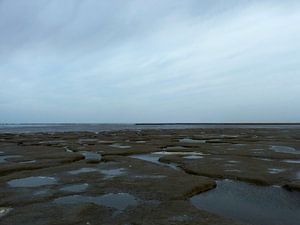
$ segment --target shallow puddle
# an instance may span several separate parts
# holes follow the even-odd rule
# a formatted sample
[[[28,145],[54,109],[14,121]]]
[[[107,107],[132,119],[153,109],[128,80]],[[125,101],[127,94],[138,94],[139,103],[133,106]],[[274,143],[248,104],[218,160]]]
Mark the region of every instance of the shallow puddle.
[[[300,151],[297,151],[295,148],[286,146],[271,146],[271,150],[272,150],[279,153],[285,153],[296,154],[300,154]]]
[[[108,169],[104,170],[104,169],[98,171],[101,173],[105,176],[105,179],[109,179],[119,176],[126,174],[126,169],[122,168],[119,168],[115,169]]]
[[[118,193],[116,194],[112,193],[111,193],[99,196],[94,196],[96,197],[90,196],[76,195],[61,197],[54,200],[54,203],[59,204],[78,204],[89,203],[93,203],[97,205],[100,205],[119,210],[124,210],[128,207],[131,206],[135,206],[139,203],[138,202],[135,198],[135,197],[127,193]]]
[[[255,225],[298,225],[300,220],[300,192],[290,192],[285,190],[285,189],[273,187],[262,187],[234,181],[225,180],[223,181],[218,181],[215,189],[195,196],[191,198],[191,203],[198,208],[230,218],[239,221]]]
[[[111,147],[124,149],[131,148],[131,146],[119,144],[117,143],[109,145]]]
[[[134,177],[134,178],[145,179],[162,179],[167,177],[164,175],[137,175],[135,176]]]
[[[152,154],[141,154],[133,155],[129,156],[129,157],[138,159],[146,161],[157,164],[164,166],[167,166],[175,170],[180,170],[176,164],[172,163],[163,163],[158,160],[163,156],[163,155],[155,153],[150,153]]]
[[[206,143],[206,140],[200,140],[188,138],[182,138],[184,139],[179,139],[179,142],[183,143],[198,144],[202,144]]]
[[[56,178],[51,177],[37,176],[35,177],[29,177],[17,179],[12,180],[8,182],[7,182],[9,186],[14,187],[36,187],[48,185],[52,185],[57,183],[57,182]]]
[[[300,160],[283,160],[283,162],[290,163],[299,164],[300,162]]]
[[[7,207],[0,207],[0,218],[8,214],[12,209],[13,208]]]
[[[86,183],[82,184],[78,184],[68,185],[60,189],[61,191],[72,192],[76,192],[76,193],[85,191],[88,187],[88,184]]]
[[[171,220],[173,221],[184,222],[192,221],[193,219],[193,217],[192,216],[184,215],[178,215],[180,216],[175,216],[170,219]]]
[[[189,159],[202,159],[203,157],[204,156],[190,155],[189,156],[185,156],[182,158]]]
[[[24,161],[18,162],[22,164],[27,164],[34,163],[37,161],[35,160],[27,160],[29,161]]]
[[[67,173],[74,175],[76,175],[84,173],[96,172],[99,171],[97,168],[93,168],[85,167],[86,168],[81,168],[77,170],[70,171]]]
[[[78,140],[79,143],[86,142],[95,142],[100,141],[98,139],[86,138],[82,138]]]
[[[0,156],[0,163],[5,163],[10,162],[6,160],[8,159],[17,158],[23,157],[20,155],[3,155],[5,156]]]
[[[100,153],[85,151],[80,153],[85,157],[86,160],[96,160],[100,161],[102,157]]]
[[[285,169],[275,168],[269,168],[268,171],[270,174],[277,174],[285,171]]]
[[[163,148],[163,150],[167,151],[180,150],[189,149],[187,147],[179,146],[171,146]]]
[[[160,151],[158,152],[154,152],[150,154],[165,155],[195,155],[193,156],[197,155],[204,156],[202,155],[206,155],[208,154],[204,154],[200,152],[172,152],[164,151]]]
[[[67,142],[64,140],[51,140],[47,141],[41,141],[38,143],[43,144],[48,144],[52,145],[53,143],[53,145],[57,144],[61,144]]]
[[[43,190],[39,190],[33,193],[33,195],[38,196],[45,195],[49,194],[49,190],[47,189]]]

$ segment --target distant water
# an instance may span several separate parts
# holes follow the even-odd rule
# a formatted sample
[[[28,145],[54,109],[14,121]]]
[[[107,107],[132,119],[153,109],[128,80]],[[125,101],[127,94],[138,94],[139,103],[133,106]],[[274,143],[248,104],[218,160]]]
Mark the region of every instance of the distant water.
[[[300,124],[214,124],[209,124],[205,123],[201,124],[101,124],[73,123],[39,123],[31,124],[0,124],[0,133],[29,133],[46,132],[50,133],[55,132],[75,132],[80,131],[97,132],[106,131],[129,130],[157,129],[177,129],[200,128],[269,128],[288,129],[292,129],[296,128],[300,129]]]

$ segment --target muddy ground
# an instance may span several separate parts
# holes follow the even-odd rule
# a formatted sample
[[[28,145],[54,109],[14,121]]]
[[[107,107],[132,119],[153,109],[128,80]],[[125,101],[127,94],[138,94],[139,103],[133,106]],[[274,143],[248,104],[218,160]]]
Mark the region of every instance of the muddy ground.
[[[31,224],[118,224],[123,225],[154,224],[239,224],[239,223],[195,208],[189,201],[190,197],[216,187],[215,179],[232,179],[260,185],[277,185],[292,191],[300,191],[300,129],[223,129],[148,130],[103,132],[99,133],[83,132],[16,134],[0,134],[0,224],[6,225]],[[140,154],[160,156],[159,163],[153,163],[132,157]]]

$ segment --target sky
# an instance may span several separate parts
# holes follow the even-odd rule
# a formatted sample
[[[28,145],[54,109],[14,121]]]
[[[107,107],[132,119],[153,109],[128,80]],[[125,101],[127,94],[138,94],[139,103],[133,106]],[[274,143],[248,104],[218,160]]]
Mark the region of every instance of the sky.
[[[0,123],[68,122],[87,123],[185,122],[300,122],[300,1],[290,0],[125,0],[0,0]]]

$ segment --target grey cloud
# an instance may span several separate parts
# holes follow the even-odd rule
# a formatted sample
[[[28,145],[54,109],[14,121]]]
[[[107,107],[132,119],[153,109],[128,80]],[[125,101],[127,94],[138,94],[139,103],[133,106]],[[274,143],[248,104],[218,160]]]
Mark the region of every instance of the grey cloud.
[[[292,121],[299,120],[299,107],[293,103],[300,90],[299,63],[300,33],[296,25],[300,23],[300,4],[296,1],[217,0],[211,1],[202,1],[156,0],[152,1],[134,0],[128,1],[118,0],[108,1],[88,0],[42,1],[30,0],[26,1],[2,0],[0,4],[0,122],[161,122],[173,122],[184,121],[191,122]]]

